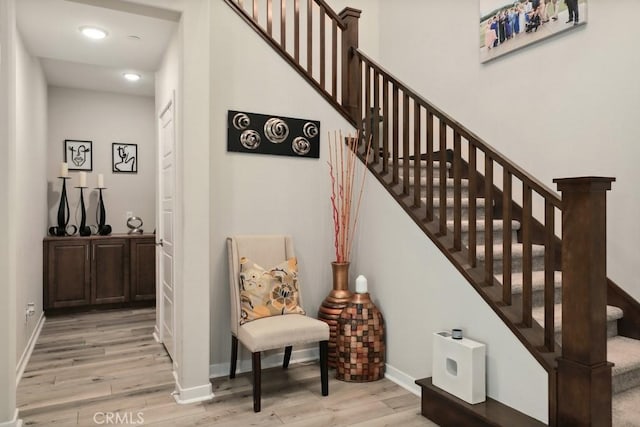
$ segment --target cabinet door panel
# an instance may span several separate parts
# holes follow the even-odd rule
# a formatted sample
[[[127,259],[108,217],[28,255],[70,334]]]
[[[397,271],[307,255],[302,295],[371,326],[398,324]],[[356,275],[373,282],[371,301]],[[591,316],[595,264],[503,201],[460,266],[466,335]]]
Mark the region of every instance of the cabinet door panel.
[[[103,241],[99,240],[92,242],[92,278],[91,282],[92,294],[91,300],[93,304],[116,303],[129,301],[129,250],[127,239],[106,239]]]
[[[90,288],[89,283],[90,271],[88,242],[51,242],[49,248],[47,259],[48,289],[48,296],[47,307],[56,308],[86,305],[90,303]]]
[[[131,239],[131,301],[153,300],[156,296],[156,263],[155,261],[156,255],[155,236],[149,239],[145,238]]]

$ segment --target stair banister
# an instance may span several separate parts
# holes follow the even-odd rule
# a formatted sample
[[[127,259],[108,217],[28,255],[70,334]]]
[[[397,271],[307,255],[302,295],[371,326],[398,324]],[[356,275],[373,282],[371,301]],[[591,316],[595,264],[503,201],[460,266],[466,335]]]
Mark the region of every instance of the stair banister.
[[[572,333],[562,333],[562,356],[558,358],[557,377],[557,418],[559,426],[612,426],[611,398],[612,390],[611,363],[607,362],[606,306],[607,302],[606,251],[606,191],[610,190],[614,178],[585,177],[554,180],[562,194],[562,258],[563,280],[562,311],[563,324],[571,326]]]

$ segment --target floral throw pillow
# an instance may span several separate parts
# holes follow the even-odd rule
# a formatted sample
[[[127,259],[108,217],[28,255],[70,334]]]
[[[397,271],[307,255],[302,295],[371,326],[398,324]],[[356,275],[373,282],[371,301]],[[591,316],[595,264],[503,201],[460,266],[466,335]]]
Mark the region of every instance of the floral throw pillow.
[[[240,293],[241,313],[240,324],[265,317],[287,314],[306,314],[299,304],[299,292],[297,276],[297,258],[291,258],[267,270],[243,256],[240,261]]]

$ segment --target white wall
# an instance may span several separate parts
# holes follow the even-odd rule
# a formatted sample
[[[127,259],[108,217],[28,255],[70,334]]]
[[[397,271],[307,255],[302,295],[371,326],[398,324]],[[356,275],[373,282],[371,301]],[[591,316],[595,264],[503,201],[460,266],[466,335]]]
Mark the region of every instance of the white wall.
[[[210,150],[211,140],[210,130],[211,112],[210,86],[211,82],[210,59],[211,9],[216,2],[209,0],[192,0],[185,2],[179,29],[179,65],[180,86],[177,92],[177,140],[176,159],[177,169],[176,192],[176,240],[175,265],[176,287],[176,350],[179,366],[176,372],[181,401],[210,399],[212,395],[209,373],[210,325],[209,318],[211,311],[209,301],[211,277],[210,228],[212,223],[210,178],[211,170]]]
[[[350,128],[345,120],[308,84],[223,2],[212,2],[212,27],[216,30],[212,37],[211,74],[212,110],[210,115],[212,128],[211,159],[211,192],[212,196],[211,255],[212,286],[211,293],[211,360],[215,368],[225,370],[220,365],[228,364],[230,349],[228,271],[225,238],[230,235],[259,233],[266,234],[288,233],[293,236],[300,267],[305,309],[313,316],[331,288],[331,270],[330,263],[333,259],[333,236],[330,213],[329,192],[327,132]],[[297,118],[315,119],[321,122],[321,159],[312,159],[227,152],[227,113],[229,109]],[[243,350],[239,358],[251,358]]]
[[[585,26],[505,56],[486,64],[479,64],[478,41],[478,6],[476,2],[400,0],[392,2],[379,1],[380,25],[380,54],[384,67],[554,190],[553,178],[590,175],[613,176],[618,178],[608,196],[608,276],[636,298],[640,300],[640,281],[633,267],[640,255],[640,248],[636,243],[640,225],[635,219],[640,211],[640,194],[637,190],[637,163],[640,153],[637,137],[640,132],[640,122],[637,118],[640,107],[640,57],[633,54],[640,32],[636,19],[640,11],[640,3],[630,0],[611,2],[593,0],[588,2],[588,22]]]
[[[95,189],[99,172],[104,175],[105,185],[108,189],[103,192],[107,221],[113,228],[113,233],[125,233],[129,231],[126,225],[126,212],[130,211],[144,221],[143,230],[151,234],[155,228],[156,127],[154,99],[150,97],[136,96],[69,88],[50,87],[48,105],[48,154],[47,177],[48,181],[49,225],[57,225],[57,214],[61,186],[59,177],[60,163],[64,160],[64,139],[89,140],[93,142],[93,171],[87,173],[87,188],[84,193],[85,203],[87,207],[87,225],[96,224],[96,213],[98,193]],[[112,142],[138,144],[138,174],[112,172]],[[70,172],[72,179],[66,183],[71,213],[71,224],[80,225],[80,213],[76,209],[79,203],[79,191],[73,187],[79,185],[78,172]]]
[[[15,204],[16,214],[16,228],[20,236],[16,241],[18,254],[33,254],[33,256],[21,256],[16,258],[16,312],[17,340],[16,357],[20,360],[43,312],[43,279],[42,252],[42,240],[47,228],[47,86],[39,61],[27,52],[19,36],[18,35],[16,46],[16,183],[19,193]],[[27,303],[35,303],[35,315],[28,317],[24,316]]]
[[[6,207],[0,210],[0,223],[6,225],[0,228],[0,288],[2,292],[0,299],[0,341],[3,349],[0,353],[0,423],[10,426],[17,425],[16,415],[16,285],[14,264],[16,259],[15,250],[15,209],[13,209],[16,191],[14,176],[16,168],[15,160],[15,53],[16,47],[15,0],[0,1],[0,183],[0,206]]]
[[[333,10],[339,13],[345,8],[348,7],[361,10],[362,12],[359,22],[359,49],[365,52],[369,56],[377,61],[379,54],[380,42],[378,33],[380,24],[379,5],[378,1],[364,0],[328,0],[327,2]]]

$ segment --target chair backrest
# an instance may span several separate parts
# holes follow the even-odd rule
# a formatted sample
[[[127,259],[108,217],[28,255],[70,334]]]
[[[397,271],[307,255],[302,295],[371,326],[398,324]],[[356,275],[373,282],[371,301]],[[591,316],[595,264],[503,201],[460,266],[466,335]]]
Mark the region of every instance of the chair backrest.
[[[229,278],[231,306],[231,317],[230,322],[231,332],[237,336],[241,313],[239,289],[240,257],[246,257],[264,268],[269,268],[278,264],[285,260],[295,256],[293,242],[291,236],[281,235],[239,235],[227,238],[227,244],[229,267]],[[300,305],[302,305],[301,291],[299,294]]]

